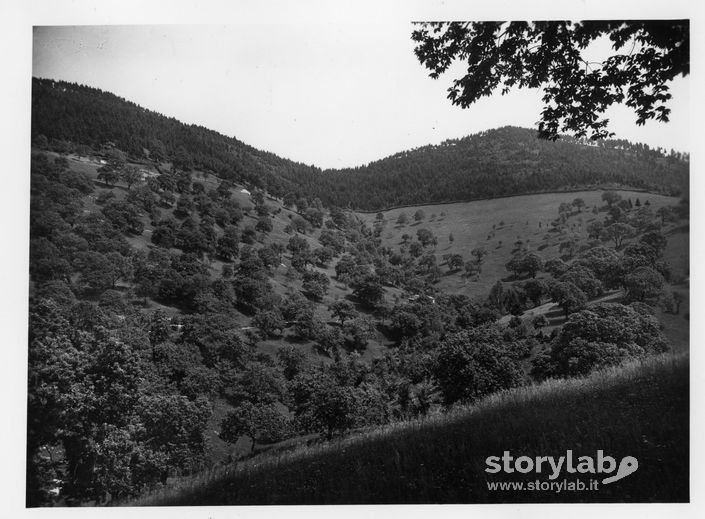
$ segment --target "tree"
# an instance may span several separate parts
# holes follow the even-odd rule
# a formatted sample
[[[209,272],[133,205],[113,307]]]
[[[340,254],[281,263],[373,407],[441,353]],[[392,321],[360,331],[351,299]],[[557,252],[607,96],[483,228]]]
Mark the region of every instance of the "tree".
[[[384,298],[384,289],[380,282],[379,277],[373,274],[368,274],[359,280],[352,283],[353,293],[365,307],[372,309]]]
[[[669,207],[665,206],[660,208],[656,211],[656,213],[661,219],[661,226],[664,226],[667,220],[670,220],[674,215],[673,210]]]
[[[102,212],[111,223],[117,228],[124,233],[130,233],[138,235],[142,234],[144,230],[144,225],[141,219],[139,210],[132,204],[123,200],[111,200],[102,208]]]
[[[481,266],[487,253],[487,250],[483,247],[479,247],[472,250],[471,253],[476,259],[477,266]]]
[[[102,181],[107,185],[112,188],[115,184],[120,178],[120,174],[118,170],[109,165],[101,166],[98,171],[97,178]]]
[[[643,266],[638,268],[624,277],[624,283],[627,293],[627,298],[632,301],[639,301],[641,302],[658,297],[661,293],[664,282],[663,276],[658,272],[648,266]]]
[[[240,236],[238,230],[238,228],[232,225],[227,225],[224,230],[224,234],[217,240],[216,251],[218,257],[225,261],[231,261],[238,256]]]
[[[419,257],[423,252],[423,245],[419,242],[417,241],[413,241],[409,246],[409,254],[413,257]]]
[[[574,267],[581,265],[587,268],[594,273],[595,277],[601,281],[606,288],[614,288],[621,285],[623,276],[622,262],[619,254],[614,249],[603,246],[598,246],[590,249],[582,254],[572,265]],[[561,276],[567,268],[560,273]]]
[[[327,292],[330,282],[327,276],[321,272],[313,271],[306,271],[303,275],[303,279],[302,290],[310,295],[314,299],[319,301],[324,297]]]
[[[594,239],[599,239],[603,229],[604,225],[602,221],[596,221],[592,222],[588,225],[586,229],[588,234],[588,237]]]
[[[331,311],[332,315],[340,320],[341,325],[344,325],[346,320],[353,319],[359,314],[355,309],[354,305],[350,302],[346,300],[337,300],[330,305],[328,309]]]
[[[355,350],[364,350],[367,346],[368,342],[374,335],[375,328],[374,323],[371,319],[365,316],[357,316],[344,325],[344,330],[348,337],[347,341],[350,347]]]
[[[287,381],[290,381],[305,369],[307,362],[306,354],[298,348],[294,346],[290,346],[288,347],[280,347],[277,351],[277,359],[282,368],[283,375]]]
[[[322,227],[323,223],[324,214],[322,210],[313,207],[309,207],[305,212],[305,218],[315,227]]]
[[[433,233],[429,230],[425,228],[422,228],[417,230],[417,238],[424,248],[434,242],[434,237]]]
[[[521,272],[526,272],[533,278],[535,277],[537,272],[543,268],[543,261],[540,256],[534,253],[516,253],[506,265],[507,270],[513,272],[516,278]]]
[[[563,309],[566,316],[585,308],[587,302],[587,298],[584,292],[570,282],[553,282],[549,290],[552,300]]]
[[[606,191],[601,195],[602,200],[606,202],[610,208],[623,198],[619,194],[614,191]]]
[[[318,266],[322,268],[327,268],[329,263],[333,259],[334,252],[331,248],[327,247],[321,247],[314,250],[312,254],[315,261]]]
[[[537,279],[531,279],[523,283],[522,287],[528,298],[538,307],[542,302],[542,298],[546,295],[548,291],[548,287],[544,281]]]
[[[565,202],[562,202],[559,206],[559,207],[558,211],[562,218],[562,222],[566,221],[565,220],[565,217],[562,215],[569,216],[572,212],[573,205],[569,203]]]
[[[265,443],[273,443],[287,438],[292,432],[291,420],[283,410],[275,404],[255,405],[250,402],[246,401],[229,413],[222,421],[220,437],[227,442],[235,444],[241,436],[246,436],[252,441],[251,450],[254,451],[256,442]]]
[[[426,216],[425,212],[423,210],[419,209],[414,214],[414,220],[418,222],[419,222],[425,218]]]
[[[294,235],[290,238],[286,248],[293,254],[305,252],[310,252],[310,246],[307,240],[299,236]]]
[[[460,401],[473,401],[485,395],[519,385],[522,379],[522,372],[520,367],[495,325],[486,325],[481,327],[469,329],[446,337],[438,351],[438,357],[434,371],[434,376],[443,395],[444,403],[451,404]]]
[[[667,122],[670,111],[666,104],[670,98],[668,82],[680,75],[689,75],[689,24],[688,20],[668,21],[613,21],[558,22],[439,22],[418,24],[412,34],[417,58],[430,72],[430,76],[435,79],[448,70],[456,60],[464,61],[465,75],[455,80],[447,92],[452,104],[465,108],[500,88],[503,94],[514,88],[543,88],[543,108],[538,128],[540,137],[555,140],[564,132],[571,132],[577,137],[589,136],[593,140],[611,136],[604,113],[610,105],[623,103],[635,111],[639,126],[651,119]],[[610,39],[614,53],[599,63],[587,61],[582,52],[592,42],[604,36]]]
[[[668,350],[668,345],[659,328],[658,320],[654,316],[641,314],[630,307],[615,303],[602,303],[570,316],[551,346],[549,367],[540,376],[569,376],[584,375],[599,367],[618,364],[626,359],[661,353]]]
[[[293,193],[289,192],[284,195],[282,202],[285,208],[290,208],[294,206],[296,202],[296,195]]]
[[[573,266],[560,277],[560,281],[566,282],[570,282],[584,292],[589,298],[597,297],[603,293],[603,287],[601,282],[596,278],[591,270],[586,267],[579,264]]]
[[[317,431],[324,432],[327,439],[331,439],[336,431],[344,431],[354,426],[358,415],[362,410],[358,392],[354,387],[340,385],[334,377],[326,373],[319,375],[308,383],[306,403],[297,407],[297,417],[304,425],[304,429],[312,432]],[[300,385],[303,381],[298,381]]]
[[[408,217],[405,212],[401,212],[398,217],[396,221],[397,224],[400,225],[405,225],[407,222],[408,224]]]
[[[267,233],[271,232],[273,228],[273,223],[271,219],[267,216],[260,216],[255,227],[256,230],[260,232]]]
[[[546,316],[546,315],[542,314],[537,316],[532,320],[532,326],[537,329],[540,329],[550,325],[550,322]]]
[[[662,234],[656,231],[652,231],[645,234],[640,237],[639,242],[648,245],[654,249],[659,256],[662,255],[667,245],[667,238]]]
[[[129,191],[134,184],[138,182],[142,179],[142,175],[139,171],[137,167],[133,165],[126,165],[122,170],[119,175],[126,184]]]
[[[461,269],[464,265],[464,261],[462,255],[458,254],[450,254],[446,259],[449,271],[456,271]]]
[[[240,238],[241,242],[250,245],[255,244],[257,236],[257,231],[250,225],[248,225],[243,228]]]
[[[631,225],[619,222],[610,225],[604,228],[601,234],[602,240],[611,240],[615,243],[615,248],[620,248],[624,240],[634,235],[635,230]]]
[[[274,337],[278,335],[277,332],[283,330],[285,326],[285,322],[281,313],[277,308],[270,310],[260,310],[257,312],[252,320],[252,325],[257,327],[260,331],[265,339],[270,337]]]
[[[581,198],[576,198],[572,201],[572,205],[577,208],[577,209],[579,213],[581,212],[583,207],[585,207],[585,201]]]

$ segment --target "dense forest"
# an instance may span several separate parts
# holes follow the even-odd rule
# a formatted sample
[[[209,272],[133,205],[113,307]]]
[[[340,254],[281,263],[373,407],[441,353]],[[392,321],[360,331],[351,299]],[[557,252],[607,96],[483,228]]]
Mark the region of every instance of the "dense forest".
[[[687,195],[689,156],[620,140],[589,142],[565,137],[557,142],[539,140],[533,130],[507,127],[400,153],[359,167],[340,170],[323,170],[281,158],[271,153],[257,150],[235,139],[198,126],[184,124],[97,89],[58,81],[34,78],[33,83],[32,130],[35,139],[47,140],[57,152],[88,146],[97,149],[106,144],[111,144],[126,152],[131,159],[167,162],[183,170],[195,169],[266,190],[275,197],[320,198],[324,205],[367,210],[374,210],[402,205],[476,199],[582,187],[605,186],[626,186],[675,195]]]

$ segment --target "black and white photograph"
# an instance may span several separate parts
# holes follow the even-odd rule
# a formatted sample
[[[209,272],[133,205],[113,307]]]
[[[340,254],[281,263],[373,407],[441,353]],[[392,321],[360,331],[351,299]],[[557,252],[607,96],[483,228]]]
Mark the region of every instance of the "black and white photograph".
[[[690,43],[703,28],[691,4],[629,3],[634,9],[591,10],[590,2],[569,2],[573,11],[505,2],[485,9],[425,10],[421,4],[355,14],[316,2],[320,19],[283,1],[282,8],[224,9],[206,22],[195,2],[181,2],[195,15],[174,20],[164,1],[143,20],[97,2],[44,11],[36,8],[18,8],[28,49],[21,57],[21,98],[7,96],[16,106],[18,168],[5,166],[19,186],[6,196],[3,218],[12,229],[6,255],[18,257],[4,273],[15,284],[2,309],[17,330],[7,333],[5,369],[13,374],[11,423],[18,466],[10,477],[19,509],[95,507],[189,512],[190,517],[233,516],[257,504],[282,514],[292,505],[341,505],[325,513],[349,510],[346,505],[464,505],[462,516],[482,510],[537,513],[528,504],[649,504],[642,513],[673,514],[663,504],[681,504],[681,514],[694,514],[699,492],[692,480],[703,395],[691,390],[691,365],[691,261],[692,153],[697,154],[690,64],[703,58]]]

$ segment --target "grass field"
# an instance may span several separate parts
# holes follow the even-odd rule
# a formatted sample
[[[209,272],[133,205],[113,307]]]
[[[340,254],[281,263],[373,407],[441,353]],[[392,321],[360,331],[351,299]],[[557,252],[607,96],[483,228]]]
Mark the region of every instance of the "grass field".
[[[606,212],[592,213],[592,208],[606,205],[601,199],[603,190],[527,195],[459,203],[417,206],[390,210],[383,213],[386,224],[382,236],[384,245],[398,249],[403,234],[408,234],[415,238],[418,228],[427,228],[439,239],[435,254],[440,265],[444,254],[461,254],[466,261],[472,259],[471,251],[477,247],[485,247],[488,253],[482,266],[482,272],[478,278],[468,278],[460,272],[444,275],[437,286],[439,290],[449,293],[457,293],[484,298],[497,280],[508,279],[509,274],[505,266],[512,256],[515,242],[520,239],[526,243],[529,250],[538,254],[545,260],[561,256],[557,233],[549,233],[550,222],[558,217],[558,208],[562,202],[569,203],[576,198],[582,198],[587,205],[582,211],[569,217],[565,223],[583,242],[587,242],[587,227],[593,220],[605,220]],[[664,326],[664,331],[675,352],[687,352],[689,347],[689,325],[683,318],[689,311],[689,230],[687,224],[667,224],[664,230],[668,243],[663,257],[671,266],[673,278],[679,282],[671,288],[684,294],[684,302],[678,315],[668,314],[657,308],[657,315]],[[654,213],[660,207],[679,204],[678,198],[642,192],[619,190],[621,196],[634,202],[639,199],[642,204],[648,200]],[[549,303],[524,313],[527,318],[556,311],[556,305]],[[376,220],[376,213],[361,213],[361,218],[371,226]],[[396,220],[403,211],[411,221],[405,225],[397,225]],[[426,216],[420,223],[412,221],[416,210],[422,210]],[[565,322],[561,311],[551,320],[555,327]],[[607,300],[620,300],[619,296],[611,295]],[[449,239],[450,233],[454,238],[453,243]]]
[[[686,355],[665,355],[597,372],[583,379],[557,380],[495,394],[471,406],[420,421],[403,423],[365,432],[340,441],[279,454],[263,456],[207,474],[125,504],[133,505],[356,504],[379,503],[634,502],[680,502],[689,500],[689,361]],[[578,492],[488,490],[488,482],[524,482],[547,479],[546,474],[487,474],[485,459],[509,451],[515,456],[563,456],[570,449],[576,461],[579,456],[595,456],[598,449],[620,461],[625,455],[637,458],[639,467],[635,473],[609,485],[598,483],[597,490]],[[558,478],[600,479],[605,476],[562,473]]]
[[[593,207],[605,205],[601,198],[603,190],[562,193],[536,194],[459,203],[417,206],[383,212],[386,224],[382,233],[383,245],[398,248],[403,234],[409,234],[415,239],[418,228],[427,228],[439,239],[435,253],[440,264],[443,255],[453,253],[461,254],[466,261],[472,259],[471,251],[478,247],[485,247],[488,253],[484,261],[481,274],[477,280],[469,279],[459,273],[444,276],[438,285],[438,289],[451,293],[463,293],[467,295],[486,295],[495,282],[508,276],[505,265],[511,257],[515,242],[520,239],[526,243],[529,249],[546,259],[560,256],[558,242],[549,234],[550,222],[558,217],[558,208],[563,201],[569,203],[576,198],[582,198],[586,204],[581,213],[575,214],[566,220],[568,227],[582,238],[587,238],[587,225],[595,219],[604,220],[606,213],[601,211],[597,216],[591,212]],[[669,258],[679,272],[688,270],[687,233],[677,232],[669,236]],[[678,204],[678,198],[633,191],[617,191],[623,198],[644,203],[647,199],[655,212],[659,207]],[[409,224],[398,226],[396,220],[403,211],[411,219]],[[376,213],[365,213],[360,215],[371,226],[376,218]],[[413,220],[413,215],[418,210],[422,210],[426,216],[420,223]],[[454,238],[452,244],[449,239],[451,233]]]

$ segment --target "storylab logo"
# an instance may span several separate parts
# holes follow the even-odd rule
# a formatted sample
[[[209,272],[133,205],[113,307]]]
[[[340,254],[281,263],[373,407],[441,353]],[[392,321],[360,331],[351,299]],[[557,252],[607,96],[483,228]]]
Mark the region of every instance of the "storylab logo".
[[[485,472],[489,474],[503,473],[508,474],[516,473],[525,474],[548,475],[548,482],[545,478],[527,483],[521,482],[490,485],[491,489],[502,490],[552,490],[556,491],[567,490],[597,490],[598,479],[602,477],[601,484],[609,484],[618,481],[634,473],[639,467],[637,459],[631,456],[625,456],[618,462],[613,456],[606,456],[602,450],[598,450],[595,456],[580,456],[576,458],[571,450],[567,450],[565,455],[560,457],[548,456],[538,456],[534,457],[524,456],[514,457],[510,451],[504,451],[502,456],[490,456],[485,459],[486,465]],[[596,479],[590,479],[587,485],[577,480],[568,481],[567,476],[575,476],[590,475]],[[564,479],[557,481],[562,474]]]

